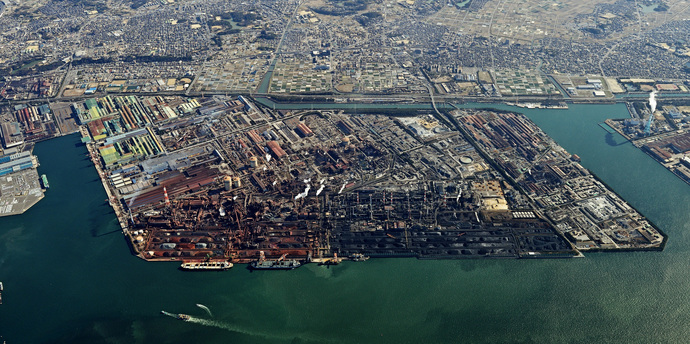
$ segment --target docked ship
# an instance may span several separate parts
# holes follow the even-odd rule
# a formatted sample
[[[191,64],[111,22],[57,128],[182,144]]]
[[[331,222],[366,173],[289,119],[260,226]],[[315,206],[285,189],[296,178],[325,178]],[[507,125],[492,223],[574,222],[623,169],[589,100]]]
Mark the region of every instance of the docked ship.
[[[233,264],[227,261],[190,261],[188,262],[183,262],[180,267],[180,269],[185,270],[195,271],[214,270],[226,270],[232,268]]]
[[[517,107],[531,109],[568,109],[568,107],[566,103],[562,102],[558,102],[557,104],[545,103],[523,103],[515,102],[517,103],[512,103],[508,102],[510,103],[506,103],[506,105],[516,106]]]
[[[287,254],[282,255],[279,259],[275,260],[268,260],[266,259],[263,251],[260,251],[260,257],[258,261],[251,262],[249,265],[250,269],[263,270],[289,270],[294,269],[302,265],[300,262],[294,259],[286,260]]]
[[[361,253],[354,253],[350,255],[350,258],[352,261],[359,262],[368,260],[371,257],[365,255]]]
[[[41,177],[41,181],[43,185],[44,188],[47,189],[49,188],[49,184],[47,178],[48,177],[44,174],[42,174]]]

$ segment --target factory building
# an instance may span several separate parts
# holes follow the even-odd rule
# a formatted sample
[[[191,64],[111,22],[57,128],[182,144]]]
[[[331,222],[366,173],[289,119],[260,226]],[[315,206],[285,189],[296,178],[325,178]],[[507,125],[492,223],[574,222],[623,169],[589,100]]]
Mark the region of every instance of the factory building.
[[[17,146],[23,143],[23,136],[18,122],[6,122],[1,125],[3,143],[6,148]]]
[[[275,157],[275,158],[280,159],[286,155],[286,153],[280,146],[276,141],[269,141],[267,144],[268,147]]]
[[[309,127],[302,123],[300,123],[295,129],[296,131],[300,136],[304,138],[305,137],[312,136],[313,134],[312,130]]]
[[[16,154],[0,156],[0,176],[11,173],[23,170],[28,168],[32,168],[37,167],[38,163],[34,155],[33,157],[30,152],[21,152]]]

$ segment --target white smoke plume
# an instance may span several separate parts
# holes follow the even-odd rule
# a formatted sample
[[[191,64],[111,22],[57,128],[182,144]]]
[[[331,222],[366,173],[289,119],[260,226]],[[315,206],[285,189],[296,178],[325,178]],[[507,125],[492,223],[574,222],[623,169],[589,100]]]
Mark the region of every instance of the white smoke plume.
[[[650,93],[649,100],[649,106],[650,104],[652,115],[655,111],[657,106],[656,98],[655,100],[656,91],[654,91]]]

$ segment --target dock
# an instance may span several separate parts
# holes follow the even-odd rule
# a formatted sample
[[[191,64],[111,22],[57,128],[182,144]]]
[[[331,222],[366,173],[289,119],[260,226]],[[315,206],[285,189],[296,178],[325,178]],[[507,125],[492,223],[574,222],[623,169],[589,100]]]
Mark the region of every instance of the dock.
[[[602,123],[598,124],[608,132],[612,134],[617,133],[619,134],[626,139],[626,140],[634,143],[631,137],[630,137],[620,130],[617,126],[613,125],[612,125],[614,121],[613,119],[608,119],[603,123],[610,129],[606,129],[603,125],[602,127]],[[613,129],[613,132],[609,131]]]
[[[106,172],[102,170],[101,164],[99,160],[99,154],[95,146],[91,143],[87,143],[86,146],[92,161],[98,173],[108,198],[107,200],[113,209],[118,219],[121,228],[126,236],[128,233],[127,229],[128,229],[126,213],[119,203],[116,198],[113,194],[111,190],[107,180],[107,176]]]
[[[612,128],[608,124],[604,122],[601,122],[597,124],[609,133],[612,134],[616,133],[618,131],[616,131]]]
[[[30,168],[2,176],[0,179],[0,187],[3,191],[0,197],[0,217],[23,214],[34,205],[44,198],[44,194],[40,184],[39,176],[35,168]]]

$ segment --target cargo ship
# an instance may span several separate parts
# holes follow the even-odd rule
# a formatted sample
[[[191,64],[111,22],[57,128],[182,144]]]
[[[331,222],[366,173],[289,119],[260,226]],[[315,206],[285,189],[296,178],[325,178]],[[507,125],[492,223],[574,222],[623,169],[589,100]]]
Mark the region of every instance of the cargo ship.
[[[2,304],[2,292],[4,288],[2,282],[0,282],[0,304]]]
[[[47,189],[49,188],[49,184],[47,178],[48,177],[44,174],[42,174],[41,177],[41,181],[43,185],[44,188]]]
[[[249,269],[262,270],[291,270],[301,266],[300,262],[294,259],[288,260],[285,259],[287,254],[282,255],[279,259],[275,260],[266,260],[265,256],[263,251],[260,251],[260,257],[258,261],[251,262],[249,265]]]
[[[232,268],[233,264],[229,262],[225,261],[192,261],[188,262],[183,262],[180,267],[180,269],[185,270],[195,271],[214,270],[226,270]]]

